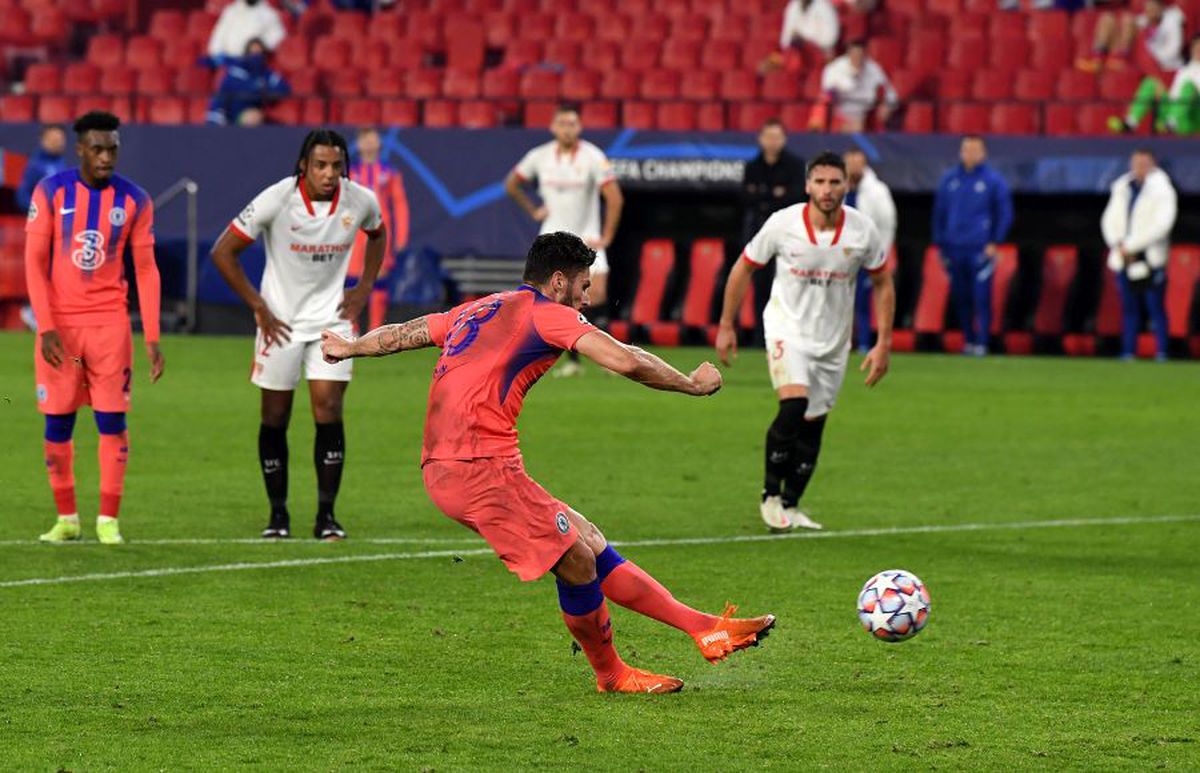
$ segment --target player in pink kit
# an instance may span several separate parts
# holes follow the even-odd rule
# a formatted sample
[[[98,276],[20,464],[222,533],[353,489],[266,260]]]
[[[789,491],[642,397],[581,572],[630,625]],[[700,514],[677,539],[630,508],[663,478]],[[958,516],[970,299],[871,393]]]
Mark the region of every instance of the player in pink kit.
[[[532,480],[524,470],[515,425],[526,393],[566,350],[576,351],[608,369],[654,389],[706,397],[721,388],[721,374],[708,362],[686,376],[654,355],[623,344],[591,325],[581,313],[588,303],[589,271],[596,254],[578,237],[561,231],[538,236],[528,253],[522,286],[516,290],[498,293],[445,312],[379,328],[352,342],[328,330],[322,334],[322,352],[331,363],[354,357],[379,356],[430,346],[442,347],[430,390],[422,459],[424,483],[430,498],[445,514],[483,536],[510,570],[526,582],[554,572],[564,621],[595,670],[599,692],[676,693],[684,684],[677,678],[650,673],[625,664],[614,649],[607,599],[690,634],[706,659],[715,664],[737,650],[756,645],[776,623],[773,614],[749,619],[732,619],[733,606],[717,617],[680,604],[660,583],[610,547],[598,528]]]

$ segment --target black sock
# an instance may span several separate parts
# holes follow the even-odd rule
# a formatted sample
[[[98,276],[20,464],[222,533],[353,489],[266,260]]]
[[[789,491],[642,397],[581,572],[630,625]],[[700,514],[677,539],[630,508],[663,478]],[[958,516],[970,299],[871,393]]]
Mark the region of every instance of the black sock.
[[[316,469],[318,488],[318,517],[332,517],[334,505],[340,485],[344,462],[345,448],[344,426],[341,421],[331,423],[317,423],[314,446],[314,461]]]
[[[763,498],[781,495],[783,484],[793,467],[792,461],[795,445],[801,426],[804,422],[803,416],[808,404],[807,397],[780,400],[778,413],[768,430],[766,438],[765,469],[763,492]]]
[[[273,427],[263,424],[260,427],[258,442],[260,464],[267,493],[273,515],[287,513],[288,471],[287,427]]]
[[[803,421],[793,449],[792,460],[793,466],[786,480],[786,491],[783,497],[784,507],[794,507],[799,501],[814,474],[819,454],[826,417],[823,416],[815,420]]]

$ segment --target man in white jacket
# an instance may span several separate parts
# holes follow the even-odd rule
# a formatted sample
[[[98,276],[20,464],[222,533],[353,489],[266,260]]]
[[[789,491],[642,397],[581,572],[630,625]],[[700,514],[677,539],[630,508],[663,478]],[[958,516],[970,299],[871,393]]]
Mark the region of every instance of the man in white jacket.
[[[898,101],[897,93],[880,65],[868,56],[863,41],[853,41],[848,45],[846,53],[826,65],[821,76],[821,98],[810,114],[810,130],[822,131],[830,127],[834,131],[851,133],[866,130],[869,112],[876,108],[876,128],[883,129]],[[833,113],[831,126],[827,126],[830,107]]]
[[[1177,194],[1167,174],[1157,167],[1153,154],[1148,149],[1139,149],[1132,153],[1129,172],[1112,183],[1110,198],[1102,216],[1101,227],[1104,239],[1109,249],[1108,267],[1116,273],[1122,306],[1122,359],[1133,359],[1136,349],[1136,341],[1141,325],[1141,301],[1145,302],[1155,336],[1157,358],[1164,361],[1167,357],[1168,337],[1164,305],[1169,239],[1177,214]]]
[[[856,208],[871,220],[879,232],[884,253],[890,255],[893,248],[897,226],[897,212],[895,203],[888,187],[868,164],[865,152],[858,148],[853,148],[844,152],[843,157],[847,168],[848,188],[845,203]],[[866,271],[860,271],[856,286],[854,338],[856,346],[861,353],[867,353],[872,345],[871,316],[871,283]]]
[[[242,57],[249,42],[255,39],[261,40],[268,50],[274,50],[287,34],[278,11],[265,0],[235,0],[223,9],[211,34],[207,52],[210,57],[224,56]]]

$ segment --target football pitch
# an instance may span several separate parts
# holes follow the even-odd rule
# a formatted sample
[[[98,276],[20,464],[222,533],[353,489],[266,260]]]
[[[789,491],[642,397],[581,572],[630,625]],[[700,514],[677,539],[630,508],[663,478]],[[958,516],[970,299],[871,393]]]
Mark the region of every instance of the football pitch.
[[[806,502],[826,532],[768,537],[757,515],[763,434],[775,410],[761,353],[745,350],[719,395],[705,400],[654,392],[591,368],[580,379],[545,379],[529,393],[520,427],[527,468],[546,488],[592,519],[621,550],[692,605],[715,612],[731,600],[746,614],[776,613],[779,626],[764,644],[710,667],[687,636],[613,606],[615,644],[629,663],[683,678],[685,691],[667,696],[601,696],[561,621],[552,580],[520,584],[475,536],[437,512],[422,491],[418,460],[432,350],[359,363],[347,400],[347,465],[337,512],[351,539],[336,545],[310,538],[315,496],[308,397],[298,397],[290,434],[293,541],[270,545],[255,538],[268,515],[257,463],[258,396],[248,382],[250,338],[167,338],[165,379],[150,386],[139,339],[123,529],[129,545],[102,548],[93,538],[97,480],[95,428],[85,409],[76,428],[76,475],[87,543],[50,548],[34,541],[53,521],[32,382],[32,335],[0,335],[0,491],[0,769],[567,769],[1200,768],[1200,603],[1199,364],[897,355],[882,386],[867,391],[853,361]],[[872,640],[857,623],[854,598],[866,578],[889,567],[909,569],[925,581],[934,601],[929,626],[912,641],[892,645]],[[678,348],[662,354],[686,371],[711,352]]]

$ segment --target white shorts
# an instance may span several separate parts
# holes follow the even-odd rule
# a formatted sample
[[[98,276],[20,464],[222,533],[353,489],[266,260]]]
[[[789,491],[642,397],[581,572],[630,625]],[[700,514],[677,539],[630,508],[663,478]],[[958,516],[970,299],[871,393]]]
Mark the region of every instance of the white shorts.
[[[806,418],[815,418],[827,414],[834,406],[843,381],[848,361],[848,352],[834,357],[817,358],[812,356],[794,340],[771,335],[769,330],[766,335],[767,356],[770,376],[773,388],[777,390],[784,386],[799,384],[808,388],[808,405],[805,414]]]
[[[326,363],[321,352],[319,340],[278,342],[264,350],[261,331],[256,336],[254,363],[250,381],[260,388],[281,391],[293,391],[300,379],[302,369],[306,380],[350,381],[352,376],[352,360],[347,359],[336,364]],[[352,330],[347,322],[344,328],[339,325],[334,330],[348,339],[353,336]]]

